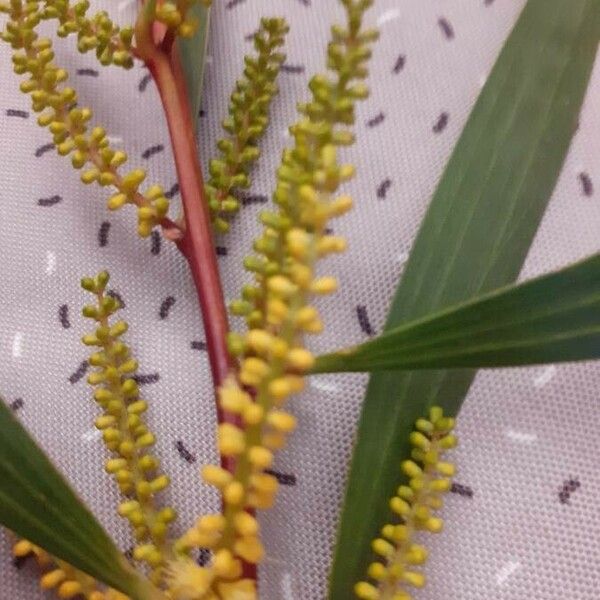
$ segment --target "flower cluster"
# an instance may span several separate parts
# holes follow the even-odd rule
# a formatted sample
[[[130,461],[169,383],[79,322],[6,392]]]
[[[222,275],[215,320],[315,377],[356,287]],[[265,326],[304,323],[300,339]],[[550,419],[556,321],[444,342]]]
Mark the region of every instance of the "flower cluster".
[[[248,171],[252,163],[258,159],[260,152],[257,142],[267,128],[269,107],[273,97],[277,92],[276,80],[285,56],[277,50],[283,45],[289,28],[283,19],[273,18],[261,19],[261,25],[254,37],[254,45],[257,55],[245,57],[244,77],[236,82],[236,86],[230,100],[229,115],[223,122],[223,128],[229,135],[218,142],[221,158],[211,160],[209,167],[210,178],[206,185],[206,193],[215,227],[220,232],[226,232],[230,228],[225,216],[238,211],[240,202],[231,194],[235,188],[244,188],[249,186]]]
[[[104,66],[112,64],[128,69],[133,66],[133,58],[131,50],[133,35],[133,28],[129,26],[121,28],[113,22],[105,11],[101,11],[90,17],[86,16],[90,5],[88,0],[81,0],[71,5],[68,0],[44,0],[44,6],[41,10],[42,19],[57,19],[60,24],[57,30],[58,37],[66,37],[72,34],[77,34],[77,49],[83,53],[94,50],[99,61]]]
[[[85,598],[85,600],[128,600],[127,596],[113,589],[102,589],[96,580],[64,562],[53,557],[42,549],[26,540],[19,540],[13,547],[13,555],[18,558],[34,557],[39,566],[44,572],[40,580],[40,585],[43,590],[55,589],[59,598],[67,599],[76,598]]]
[[[273,462],[273,453],[285,445],[287,436],[295,429],[296,419],[284,409],[286,399],[303,390],[305,373],[313,366],[314,357],[304,346],[304,335],[322,332],[323,325],[316,307],[311,304],[312,297],[335,292],[337,280],[330,276],[316,276],[317,260],[346,249],[345,239],[327,233],[329,221],[349,210],[352,204],[350,197],[336,195],[339,186],[353,175],[354,167],[338,162],[338,147],[353,142],[353,134],[341,126],[353,123],[355,101],[366,96],[366,87],[354,80],[367,77],[366,62],[371,54],[367,44],[376,38],[376,31],[362,31],[363,12],[372,4],[371,0],[344,0],[349,29],[336,28],[329,52],[334,77],[318,76],[311,80],[312,102],[301,107],[304,117],[290,129],[296,145],[284,153],[274,197],[278,210],[261,214],[264,231],[254,244],[256,254],[245,259],[245,267],[254,273],[254,283],[243,288],[243,298],[232,304],[234,314],[245,316],[248,327],[246,334],[234,334],[229,339],[231,351],[240,358],[239,380],[228,380],[219,390],[220,408],[231,418],[218,427],[219,453],[235,464],[233,473],[214,465],[205,466],[202,473],[204,480],[218,489],[223,499],[223,515],[206,515],[179,541],[182,548],[203,547],[212,549],[214,558],[204,572],[213,592],[218,593],[220,582],[251,586],[247,579],[237,580],[241,572],[239,560],[256,565],[264,556],[254,510],[272,507],[278,487],[277,479],[267,471]]]
[[[108,209],[115,210],[129,203],[137,206],[138,218],[138,234],[143,237],[149,236],[154,226],[162,222],[170,206],[161,186],[152,185],[142,194],[139,189],[146,176],[145,170],[135,169],[122,176],[117,170],[128,160],[125,152],[111,148],[105,130],[100,127],[90,127],[91,109],[77,107],[77,94],[73,88],[62,85],[68,78],[67,72],[53,64],[54,54],[51,40],[38,37],[35,29],[42,17],[36,0],[25,3],[21,0],[10,0],[10,4],[0,4],[0,12],[6,12],[11,16],[1,37],[17,51],[13,54],[14,71],[18,74],[28,74],[29,78],[21,83],[21,90],[31,96],[33,110],[40,113],[38,124],[49,129],[58,153],[64,156],[70,156],[75,169],[83,169],[81,180],[87,184],[96,182],[100,185],[115,188],[115,193],[108,199]]]
[[[179,36],[185,38],[191,37],[196,33],[199,23],[194,17],[190,17],[188,13],[191,6],[199,1],[203,5],[207,7],[211,5],[211,0],[166,0],[156,4],[155,15],[155,19],[163,24]]]
[[[414,570],[415,566],[423,565],[427,559],[427,549],[415,542],[415,536],[420,530],[438,534],[442,529],[443,521],[433,513],[442,507],[444,493],[450,489],[455,469],[453,464],[442,460],[444,453],[456,446],[458,440],[452,433],[455,419],[444,416],[442,408],[432,407],[428,419],[419,419],[409,439],[413,447],[411,459],[403,462],[401,468],[408,481],[406,485],[401,485],[390,502],[390,509],[399,518],[399,523],[385,525],[381,531],[381,537],[373,540],[372,549],[381,558],[369,565],[368,574],[373,583],[365,581],[357,583],[355,587],[356,596],[364,600],[410,600],[409,587],[422,588],[425,584],[425,577],[422,572]]]
[[[96,331],[83,337],[83,344],[98,347],[98,351],[90,356],[89,364],[97,369],[89,375],[88,382],[95,387],[94,398],[102,410],[102,415],[96,419],[95,426],[102,431],[103,440],[113,456],[106,462],[105,468],[108,473],[113,475],[121,491],[127,498],[118,508],[118,513],[129,521],[134,530],[138,544],[133,553],[135,559],[145,561],[154,569],[153,578],[156,583],[161,580],[161,570],[169,551],[166,541],[168,526],[175,518],[175,511],[171,507],[160,508],[156,506],[155,496],[169,485],[169,477],[159,473],[159,460],[150,451],[156,440],[144,422],[143,416],[148,407],[147,402],[140,398],[138,386],[134,378],[138,365],[121,337],[127,330],[127,324],[123,321],[118,321],[111,325],[109,319],[119,308],[118,301],[105,293],[109,277],[107,272],[102,272],[94,278],[83,278],[82,287],[96,296],[97,303],[83,307],[83,314],[97,323]]]

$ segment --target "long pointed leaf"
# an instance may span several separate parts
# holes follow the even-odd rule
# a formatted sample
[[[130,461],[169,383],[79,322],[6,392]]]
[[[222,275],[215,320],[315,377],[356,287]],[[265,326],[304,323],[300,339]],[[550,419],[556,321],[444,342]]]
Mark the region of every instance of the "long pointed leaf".
[[[194,36],[188,39],[178,38],[176,42],[180,57],[187,88],[189,104],[191,108],[193,122],[196,124],[200,109],[207,48],[210,22],[210,8],[205,7],[201,2],[197,2],[189,8],[189,13],[192,18],[198,19],[199,26]]]
[[[162,595],[130,567],[107,534],[26,431],[15,418],[9,408],[0,400],[0,523],[56,556],[114,588],[125,593],[135,600],[161,599]]]
[[[500,367],[595,359],[600,358],[600,253],[564,269],[519,285],[509,286],[452,308],[390,330],[365,344],[318,357],[313,372],[372,371],[443,368],[471,368]]]
[[[514,281],[519,273],[557,179],[572,136],[596,54],[600,30],[600,0],[529,0],[505,45],[477,101],[435,193],[415,243],[386,324],[388,330]],[[364,404],[346,492],[330,584],[330,597],[336,600],[352,598],[352,585],[364,575],[371,556],[370,543],[389,514],[388,501],[399,479],[399,462],[409,454],[408,437],[415,420],[431,405],[440,404],[449,414],[457,413],[476,372],[460,369],[451,371],[388,372],[372,374]]]

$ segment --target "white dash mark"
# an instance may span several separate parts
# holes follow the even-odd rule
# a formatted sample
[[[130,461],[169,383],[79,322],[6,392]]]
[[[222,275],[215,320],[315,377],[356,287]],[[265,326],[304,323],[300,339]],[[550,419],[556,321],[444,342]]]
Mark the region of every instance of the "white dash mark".
[[[496,581],[499,586],[503,585],[520,567],[521,563],[517,561],[509,561],[497,572],[496,577]]]
[[[292,577],[289,572],[285,572],[282,577],[281,584],[282,592],[284,600],[294,600],[294,597],[292,585]]]
[[[46,273],[47,275],[51,275],[55,271],[56,267],[56,255],[51,251],[47,251],[46,256]]]
[[[538,434],[521,432],[510,429],[505,431],[505,436],[515,441],[527,444],[532,444],[538,440]]]
[[[23,336],[22,332],[17,332],[13,338],[12,347],[12,356],[16,358],[20,358],[22,356],[23,352],[22,344],[23,340]]]
[[[401,14],[399,9],[392,9],[385,12],[378,18],[377,23],[378,26],[381,26],[388,22],[400,18]]]
[[[107,136],[108,141],[113,145],[123,145],[123,138],[119,136]]]
[[[309,381],[312,386],[322,391],[329,392],[335,392],[339,390],[339,386],[336,383],[328,382],[326,377],[312,376]]]
[[[533,383],[536,388],[540,388],[549,383],[554,376],[557,370],[556,366],[551,365],[543,369],[543,370],[538,376],[534,378]]]
[[[100,438],[102,434],[100,430],[95,428],[94,428],[87,431],[81,435],[81,440],[85,442],[92,442]]]
[[[119,13],[121,13],[127,10],[136,0],[123,0],[123,1],[119,3],[117,8]]]

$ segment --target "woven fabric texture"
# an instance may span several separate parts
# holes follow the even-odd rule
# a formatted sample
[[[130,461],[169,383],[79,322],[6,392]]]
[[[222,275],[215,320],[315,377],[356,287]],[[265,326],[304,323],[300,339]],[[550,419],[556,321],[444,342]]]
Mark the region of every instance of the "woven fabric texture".
[[[78,284],[80,277],[108,267],[113,291],[121,295],[131,327],[128,338],[139,358],[159,450],[173,483],[167,498],[181,512],[179,527],[188,526],[199,512],[216,509],[218,499],[198,478],[199,465],[215,460],[213,396],[196,298],[186,265],[175,249],[155,238],[140,241],[135,235],[135,215],[127,210],[108,215],[102,189],[83,187],[71,165],[51,149],[47,132],[39,128],[11,68],[9,47],[0,45],[0,391],[125,550],[132,545],[125,526],[113,513],[118,494],[102,468],[104,450],[92,423],[96,410],[84,377],[86,350],[78,341],[88,326],[79,313],[85,297]],[[595,442],[600,412],[600,369],[596,363],[480,372],[459,418],[458,483],[444,510],[446,532],[432,540],[428,587],[414,595],[419,600],[516,600],[597,599],[599,586],[600,474]],[[322,304],[327,330],[314,344],[317,351],[358,342],[381,329],[393,293],[425,209],[457,137],[503,43],[525,0],[378,0],[369,17],[383,32],[374,54],[371,97],[358,109],[358,145],[346,154],[360,169],[349,189],[356,199],[356,209],[335,227],[351,241],[349,251],[326,266],[341,279],[341,292]],[[366,381],[362,375],[313,377],[306,392],[291,404],[301,423],[289,446],[277,458],[276,469],[286,477],[276,508],[262,517],[269,557],[259,573],[263,600],[319,600],[325,598],[327,575],[354,433]],[[228,98],[260,15],[283,15],[292,23],[286,63],[250,194],[229,235],[218,240],[226,297],[233,298],[248,277],[240,265],[258,229],[255,216],[269,199],[281,150],[290,141],[286,128],[295,118],[295,101],[305,98],[308,77],[323,68],[328,26],[342,15],[336,0],[215,0],[200,126],[203,156],[211,155]],[[90,105],[115,142],[178,200],[175,174],[157,92],[145,69],[137,66],[131,72],[101,68],[91,56],[77,54],[70,39],[57,43],[57,62],[68,68],[82,104]],[[526,277],[563,265],[600,249],[600,123],[600,70],[596,68],[568,159],[522,274]],[[33,568],[13,566],[6,536],[0,536],[0,600],[41,600]],[[133,20],[133,2],[95,2],[122,23]]]

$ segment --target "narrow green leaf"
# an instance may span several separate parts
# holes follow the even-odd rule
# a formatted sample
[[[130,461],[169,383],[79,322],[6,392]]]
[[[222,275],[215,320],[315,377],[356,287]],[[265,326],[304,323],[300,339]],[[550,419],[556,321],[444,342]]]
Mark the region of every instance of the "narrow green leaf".
[[[519,273],[557,179],[572,136],[596,54],[600,30],[600,0],[529,0],[505,45],[479,97],[435,193],[415,243],[386,324],[388,330],[514,281]],[[365,575],[371,556],[370,543],[389,514],[388,501],[400,477],[399,464],[409,453],[408,436],[415,421],[433,404],[441,405],[449,414],[457,413],[476,372],[460,369],[448,371],[388,372],[373,374],[367,390],[346,492],[330,584],[330,597],[335,600],[349,600],[354,583]]]
[[[372,371],[443,368],[476,368],[513,366],[595,359],[600,358],[600,253],[578,263],[520,285],[508,286],[454,307],[392,329],[370,341],[355,347],[318,357],[313,372]]]
[[[187,89],[189,102],[191,108],[193,123],[197,122],[200,109],[207,48],[210,22],[210,8],[205,7],[201,2],[195,2],[188,11],[190,17],[198,19],[199,25],[198,29],[194,36],[188,39],[178,38],[176,42],[178,48]]]
[[[75,494],[46,456],[16,419],[9,408],[0,399],[0,523],[17,534],[110,586],[127,594],[134,600],[161,599],[162,595],[131,568],[92,514]]]

